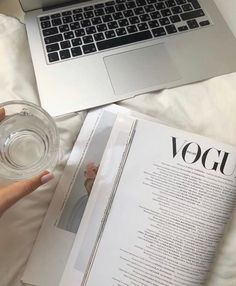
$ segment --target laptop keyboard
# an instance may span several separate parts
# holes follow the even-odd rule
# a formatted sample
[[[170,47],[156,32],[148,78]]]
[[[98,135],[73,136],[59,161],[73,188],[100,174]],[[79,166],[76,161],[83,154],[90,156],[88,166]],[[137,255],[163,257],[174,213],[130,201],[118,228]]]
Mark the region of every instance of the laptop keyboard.
[[[117,47],[151,39],[155,39],[189,31],[210,25],[210,21],[197,0],[115,0],[93,5],[86,6],[82,8],[74,9],[42,16],[38,19],[48,63],[53,63],[79,57]]]

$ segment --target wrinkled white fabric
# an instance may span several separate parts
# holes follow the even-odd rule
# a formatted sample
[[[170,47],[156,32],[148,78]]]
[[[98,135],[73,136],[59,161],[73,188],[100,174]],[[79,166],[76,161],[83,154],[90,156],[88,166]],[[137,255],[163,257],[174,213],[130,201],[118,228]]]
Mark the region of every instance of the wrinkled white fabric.
[[[168,90],[142,95],[132,99],[121,102],[120,104],[131,109],[142,112],[155,117],[167,124],[189,131],[205,135],[223,142],[236,145],[236,72],[202,82]],[[55,171],[55,180],[22,200],[2,216],[0,220],[0,286],[19,286],[22,273],[27,260],[58,181],[65,165],[76,137],[82,125],[85,113],[78,113],[59,118],[56,121],[60,133],[61,145],[60,161]],[[38,103],[38,97],[25,29],[24,25],[20,24],[17,20],[0,14],[0,102],[16,99],[22,99]],[[209,286],[236,286],[236,216],[230,225],[219,253],[219,258],[213,270]]]
[[[61,175],[69,155],[74,142],[82,125],[84,112],[77,115],[73,114],[64,118],[57,118],[56,122],[59,129],[60,137],[60,160],[54,172],[55,179],[47,185],[42,187],[18,203],[2,216],[0,220],[0,286],[16,286],[21,285],[20,280],[23,270],[35,240],[45,214],[50,202],[57,183]],[[37,89],[29,50],[25,27],[15,19],[0,14],[0,102],[23,99],[31,102],[38,103]]]

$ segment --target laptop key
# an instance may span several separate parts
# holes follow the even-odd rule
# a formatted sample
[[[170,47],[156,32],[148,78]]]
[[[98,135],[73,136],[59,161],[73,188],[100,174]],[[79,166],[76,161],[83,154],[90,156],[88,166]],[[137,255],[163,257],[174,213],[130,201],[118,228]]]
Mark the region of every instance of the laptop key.
[[[180,6],[176,6],[176,7],[171,8],[172,13],[175,14],[179,14],[183,12]]]
[[[157,19],[161,17],[161,14],[157,11],[155,12],[150,13],[151,18],[153,19]]]
[[[67,40],[67,41],[60,42],[61,49],[67,49],[71,47],[70,41]]]
[[[136,5],[134,1],[130,1],[126,3],[126,5],[127,9],[131,9],[136,7]]]
[[[152,5],[148,5],[144,7],[146,13],[149,13],[157,11],[156,10],[154,6]]]
[[[45,29],[42,31],[44,36],[44,37],[56,34],[58,34],[58,28],[56,27],[53,28]]]
[[[84,19],[83,15],[80,13],[79,14],[75,14],[73,17],[74,21],[80,21]]]
[[[116,29],[116,34],[119,36],[125,35],[127,33],[125,29],[126,28],[120,28]]]
[[[115,8],[113,6],[109,6],[105,8],[105,13],[108,14],[115,13]]]
[[[114,20],[118,20],[124,18],[122,13],[120,12],[116,12],[118,13],[114,13],[113,16]]]
[[[197,0],[188,0],[189,3],[191,3],[195,10],[196,9],[202,8],[201,7]]]
[[[176,0],[176,2],[178,5],[182,5],[188,2],[185,0]]]
[[[178,27],[178,31],[180,32],[189,30],[188,29],[188,26],[187,25],[183,25],[183,26]]]
[[[73,12],[74,14],[79,13],[81,13],[83,11],[82,8],[76,8],[78,9],[74,9]]]
[[[70,29],[72,30],[76,30],[80,28],[80,23],[78,22],[74,22],[70,24]]]
[[[112,21],[113,19],[111,15],[106,15],[102,16],[103,23],[104,21],[105,23],[108,22]]]
[[[151,29],[154,28],[158,27],[159,25],[158,21],[156,20],[151,20],[153,21],[149,21],[148,24]]]
[[[137,16],[138,15],[144,14],[144,9],[142,7],[138,7],[134,9],[134,12]]]
[[[139,30],[139,31],[143,31],[148,29],[148,27],[146,23],[139,23],[137,26]]]
[[[64,24],[69,23],[71,23],[73,21],[71,16],[64,16],[66,17],[62,17],[63,22]]]
[[[61,16],[61,14],[60,13],[56,13],[51,15],[51,19],[60,18]]]
[[[111,39],[98,42],[97,43],[97,47],[99,51],[103,50],[120,46],[137,42],[150,39],[152,38],[151,32],[147,30],[142,32],[131,34],[124,36],[113,38]]]
[[[104,37],[103,33],[96,33],[98,34],[94,34],[94,37],[95,41],[100,41],[104,39]]]
[[[50,53],[49,52],[48,57],[49,62],[54,62],[59,60],[59,57],[57,52],[52,52],[54,53]]]
[[[182,22],[181,21],[181,20],[179,16],[177,15],[172,15],[174,16],[170,16],[170,19],[172,23]]]
[[[165,26],[166,30],[168,34],[172,34],[177,32],[177,30],[175,26],[175,25],[172,24],[170,25]]]
[[[193,20],[189,20],[186,22],[189,28],[192,29],[198,28],[199,26],[198,22],[194,19]]]
[[[89,19],[85,20],[83,20],[80,22],[82,27],[86,27],[91,26],[91,23]]]
[[[176,6],[176,4],[174,0],[167,0],[166,3],[167,7],[172,7]]]
[[[160,3],[155,4],[156,10],[161,10],[166,8],[166,7],[164,2],[160,2]]]
[[[105,5],[107,6],[111,6],[115,5],[115,1],[108,1],[110,2],[106,2]]]
[[[116,11],[118,12],[126,10],[126,8],[124,4],[123,3],[121,4],[115,5]]]
[[[136,2],[137,6],[143,6],[147,4],[146,0],[137,0]]]
[[[136,16],[129,18],[130,24],[136,24],[140,22],[139,18]]]
[[[92,43],[93,42],[93,38],[90,34],[89,36],[85,36],[82,38],[84,43],[85,44]]]
[[[90,11],[94,9],[94,7],[90,5],[91,6],[88,6],[84,7],[84,11]]]
[[[139,17],[142,22],[145,22],[151,20],[149,15],[147,14],[143,14],[139,16]]]
[[[184,12],[189,11],[193,10],[193,8],[191,4],[186,4],[182,5],[183,12],[184,11],[186,11]]]
[[[75,38],[77,39],[72,39],[72,42],[71,40],[73,47],[82,45],[82,40],[79,38]]]
[[[63,50],[59,52],[60,56],[60,57],[62,60],[67,59],[71,57],[70,52],[68,49],[67,50]]]
[[[100,16],[105,15],[105,12],[103,8],[99,9],[94,10],[94,12],[95,16]]]
[[[152,33],[154,37],[159,37],[167,35],[166,34],[166,32],[164,28],[162,27],[158,28],[152,29]]]
[[[125,10],[127,11],[123,11],[123,14],[126,18],[134,16],[134,14],[132,10]]]
[[[88,12],[84,12],[84,17],[85,19],[89,19],[94,17],[94,15],[93,11],[86,11]]]
[[[43,21],[45,22],[41,22],[41,28],[43,29],[52,27],[51,26],[51,25],[50,21]]]
[[[210,25],[210,22],[207,20],[203,21],[202,20],[199,24],[201,25],[199,26],[205,26]]]
[[[134,33],[138,31],[136,26],[134,25],[130,25],[132,26],[128,26],[127,29],[128,33]]]
[[[129,25],[129,23],[127,19],[122,19],[118,21],[120,27],[124,27]]]
[[[65,25],[59,26],[59,29],[61,33],[63,33],[69,31],[69,27],[66,23]]]
[[[55,18],[57,19],[52,19],[52,24],[53,26],[57,26],[62,24],[62,22],[60,18]]]
[[[84,54],[88,54],[94,52],[96,52],[96,46],[93,44],[90,44],[86,45],[82,46],[82,47]]]
[[[92,18],[91,21],[93,25],[97,25],[102,23],[102,21],[101,17],[94,17],[96,18]]]
[[[105,35],[107,39],[114,38],[116,35],[114,31],[115,30],[108,30],[110,31],[106,31],[105,34]]]
[[[82,51],[80,47],[75,47],[77,48],[72,48],[71,51],[72,56],[74,57],[82,55]]]
[[[162,26],[170,24],[170,22],[168,18],[166,17],[164,18],[159,19],[159,21]]]
[[[113,22],[108,22],[107,25],[109,29],[114,29],[118,28],[118,23],[115,21],[111,21]]]
[[[84,29],[77,29],[79,30],[75,30],[75,35],[76,37],[80,37],[85,35],[85,33]]]
[[[101,25],[97,25],[97,30],[98,32],[102,32],[107,30],[107,28],[106,24],[99,24]]]
[[[44,21],[46,21],[50,19],[50,17],[48,16],[43,16],[39,18],[41,22]]]
[[[88,35],[93,34],[97,32],[95,27],[93,26],[89,27],[87,27],[86,30],[86,32]]]
[[[46,49],[48,53],[54,52],[60,50],[60,48],[58,44],[59,43],[55,43],[55,44],[48,45],[47,44]]]
[[[62,16],[67,16],[72,14],[72,12],[70,11],[64,11],[63,13],[62,11]]]
[[[106,5],[102,3],[98,3],[100,4],[95,4],[94,8],[95,6],[95,10],[96,9],[102,8]]]
[[[44,40],[46,45],[49,44],[55,43],[58,42],[63,41],[63,38],[61,34],[57,34],[57,35],[50,36],[45,38]]]
[[[165,10],[161,10],[161,13],[163,17],[166,17],[172,15],[171,10],[169,9],[163,9]]]
[[[71,32],[65,32],[64,35],[64,39],[66,40],[74,38],[74,34],[73,31],[69,31]]]
[[[200,10],[195,10],[193,11],[180,14],[180,16],[184,21],[200,17],[204,16],[205,14],[202,9],[198,9]]]

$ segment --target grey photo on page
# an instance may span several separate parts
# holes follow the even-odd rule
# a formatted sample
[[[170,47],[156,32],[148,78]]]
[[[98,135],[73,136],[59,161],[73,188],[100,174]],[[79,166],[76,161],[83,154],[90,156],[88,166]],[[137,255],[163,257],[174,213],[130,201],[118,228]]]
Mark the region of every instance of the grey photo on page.
[[[84,211],[86,207],[89,196],[92,189],[93,183],[95,179],[97,171],[99,167],[106,144],[108,140],[114,123],[116,119],[116,114],[106,111],[104,111],[94,131],[91,141],[89,141],[89,145],[85,154],[82,165],[77,175],[73,186],[68,198],[65,203],[64,207],[60,215],[58,222],[57,227],[62,229],[73,233],[77,233]]]

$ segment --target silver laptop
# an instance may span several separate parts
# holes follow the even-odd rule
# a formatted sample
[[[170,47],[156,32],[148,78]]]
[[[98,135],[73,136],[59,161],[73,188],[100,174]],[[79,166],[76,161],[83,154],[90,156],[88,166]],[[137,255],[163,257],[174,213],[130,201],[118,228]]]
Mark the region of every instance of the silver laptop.
[[[118,101],[144,93],[165,88],[169,88],[201,80],[226,73],[236,71],[236,40],[227,26],[212,0],[145,0],[83,1],[53,0],[20,0],[21,4],[26,14],[25,19],[41,104],[50,114],[55,116],[75,111],[82,110]]]

